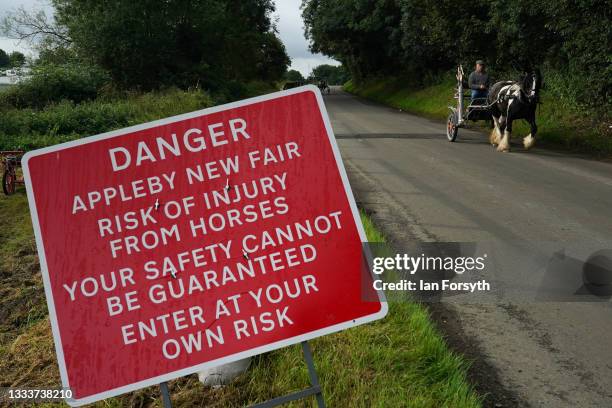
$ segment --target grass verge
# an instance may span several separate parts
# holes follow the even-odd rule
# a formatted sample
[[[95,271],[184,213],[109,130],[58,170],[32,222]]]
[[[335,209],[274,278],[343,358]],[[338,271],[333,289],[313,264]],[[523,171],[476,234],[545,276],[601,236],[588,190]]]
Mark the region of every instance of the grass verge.
[[[602,157],[609,157],[612,153],[612,132],[610,126],[596,117],[590,117],[573,109],[569,105],[561,103],[553,94],[543,91],[542,102],[537,111],[538,137],[542,140],[552,145],[587,153]],[[435,84],[421,88],[410,86],[408,82],[397,78],[386,78],[367,81],[360,84],[355,84],[350,81],[344,86],[345,90],[356,95],[409,112],[435,119],[445,120],[449,113],[448,106],[456,106],[456,101],[453,97],[456,80],[451,77],[445,77]],[[514,135],[523,137],[529,133],[529,127],[525,121],[521,120],[516,122],[513,131]],[[474,126],[484,128],[483,121]],[[441,127],[441,135],[445,129]]]
[[[316,366],[328,406],[361,407],[432,407],[474,408],[480,406],[480,400],[466,380],[466,363],[460,356],[450,351],[432,323],[425,308],[415,303],[391,303],[388,316],[382,320],[311,341]],[[0,328],[0,386],[58,387],[60,383],[30,220],[25,193],[22,188],[12,197],[0,196],[0,271],[1,283],[0,310],[2,317]],[[299,344],[255,357],[249,371],[230,386],[217,390],[204,387],[193,374],[170,382],[171,393],[175,406],[240,407],[304,388],[308,385],[308,375]],[[161,406],[158,387],[149,388],[98,403],[98,407],[143,406]],[[369,241],[383,242],[384,238],[366,215],[361,214]],[[288,404],[294,407],[313,406],[313,400]]]

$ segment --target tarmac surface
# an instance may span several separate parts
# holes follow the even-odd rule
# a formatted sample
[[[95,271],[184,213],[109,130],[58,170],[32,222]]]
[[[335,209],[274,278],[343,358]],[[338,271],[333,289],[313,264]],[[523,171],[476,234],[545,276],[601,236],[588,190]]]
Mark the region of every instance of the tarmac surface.
[[[467,301],[444,302],[431,307],[432,313],[451,346],[475,361],[470,373],[480,393],[489,393],[484,406],[505,407],[612,407],[612,311],[609,300],[589,296],[577,297],[570,293],[565,302],[540,301],[519,295],[545,285],[551,273],[566,268],[580,270],[584,260],[597,250],[612,248],[612,165],[579,156],[538,148],[525,152],[518,134],[513,140],[512,153],[498,153],[489,145],[483,132],[460,129],[456,143],[446,141],[444,123],[426,119],[367,101],[334,88],[324,99],[356,199],[360,205],[370,211],[374,220],[398,249],[415,242],[472,242],[488,251],[497,278],[508,291],[503,298],[471,304]],[[570,279],[579,292],[582,277],[579,273]]]

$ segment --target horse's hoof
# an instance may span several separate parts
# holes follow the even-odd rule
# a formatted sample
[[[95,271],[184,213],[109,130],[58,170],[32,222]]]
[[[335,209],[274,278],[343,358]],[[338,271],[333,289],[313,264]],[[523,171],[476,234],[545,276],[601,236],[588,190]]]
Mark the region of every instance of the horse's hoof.
[[[496,150],[499,152],[503,152],[506,153],[510,152],[510,148],[509,147],[505,147],[500,145],[501,146],[498,146]]]
[[[523,141],[524,148],[527,150],[531,149],[534,146],[535,142],[535,138],[530,134],[524,138]]]

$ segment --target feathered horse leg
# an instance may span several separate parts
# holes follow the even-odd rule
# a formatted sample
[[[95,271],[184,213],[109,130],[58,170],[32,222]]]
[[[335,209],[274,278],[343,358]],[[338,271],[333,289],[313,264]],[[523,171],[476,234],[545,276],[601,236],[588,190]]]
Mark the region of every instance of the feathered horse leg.
[[[523,139],[523,143],[526,150],[530,149],[534,146],[536,139],[535,137],[537,132],[537,126],[535,120],[535,114],[529,118],[530,128],[530,134],[529,134],[524,138]]]
[[[505,126],[502,137],[497,148],[497,151],[502,152],[509,152],[510,150],[510,141],[512,129],[512,122],[510,118],[508,117],[505,122]]]
[[[500,121],[497,117],[493,116],[492,115],[494,126],[490,133],[489,140],[491,144],[494,148],[496,146],[500,143],[501,137],[500,125]]]

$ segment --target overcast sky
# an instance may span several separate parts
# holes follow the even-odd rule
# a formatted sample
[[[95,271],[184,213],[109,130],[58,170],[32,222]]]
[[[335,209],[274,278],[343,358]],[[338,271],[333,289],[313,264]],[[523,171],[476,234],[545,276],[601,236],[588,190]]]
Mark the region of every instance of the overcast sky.
[[[316,55],[309,52],[307,42],[304,36],[303,23],[300,8],[301,0],[276,0],[277,11],[274,16],[278,18],[277,26],[280,36],[286,47],[292,62],[291,68],[298,70],[305,76],[309,74],[312,69],[318,65],[328,63],[326,64],[338,65],[338,62],[319,54]],[[27,9],[37,8],[36,9],[44,8],[50,14],[52,14],[52,8],[47,0],[0,0],[0,18],[8,11],[18,7],[23,6]],[[15,41],[6,38],[0,37],[0,49],[10,52],[17,50],[23,52],[28,55],[32,54],[25,42],[20,44]]]
[[[27,9],[32,9],[34,8],[38,10],[43,8],[51,13],[52,8],[47,1],[43,0],[0,0],[0,18],[4,17],[5,13],[21,6],[23,6]],[[32,53],[29,49],[28,44],[22,42],[21,45],[16,41],[5,38],[0,35],[0,48],[9,53],[16,50],[22,52],[27,55],[31,55]]]
[[[276,0],[276,4],[278,19],[278,28],[280,37],[286,46],[288,53],[292,60],[292,64],[291,68],[298,70],[305,76],[315,67],[322,64],[340,65],[337,61],[328,58],[320,54],[312,54],[308,49],[307,41],[304,36],[303,23],[300,10],[301,0]]]

